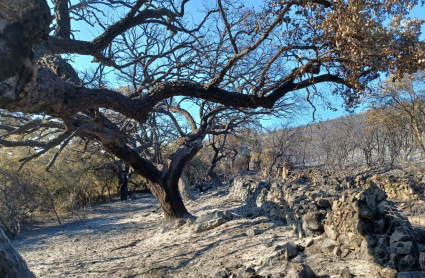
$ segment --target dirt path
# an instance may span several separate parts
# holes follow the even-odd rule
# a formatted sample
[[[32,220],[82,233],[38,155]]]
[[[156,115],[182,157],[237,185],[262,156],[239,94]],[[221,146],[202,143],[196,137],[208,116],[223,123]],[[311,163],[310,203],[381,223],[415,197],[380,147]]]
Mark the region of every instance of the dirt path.
[[[21,234],[13,242],[37,277],[213,277],[220,272],[242,272],[250,267],[255,269],[258,274],[273,274],[277,277],[288,268],[287,262],[273,262],[269,259],[276,253],[276,248],[289,240],[294,240],[302,244],[295,236],[292,228],[274,222],[264,216],[250,217],[249,208],[241,207],[240,203],[230,203],[223,192],[214,192],[203,196],[188,205],[188,209],[196,215],[215,210],[229,210],[235,215],[235,219],[209,231],[194,233],[191,225],[187,224],[177,228],[167,228],[162,225],[162,213],[156,200],[150,195],[144,195],[135,200],[101,205],[85,212],[83,224],[78,220],[61,225],[47,225]],[[323,257],[310,262],[313,269],[319,275],[336,274],[348,264]],[[253,236],[246,236],[247,229],[257,229],[260,234]],[[361,275],[356,277],[377,277],[366,271],[365,276]],[[371,269],[372,264],[362,262],[365,269]],[[298,256],[294,260],[305,261],[304,256]],[[352,268],[358,268],[359,262],[353,262]],[[340,277],[331,275],[326,277]],[[362,274],[363,269],[357,274]]]

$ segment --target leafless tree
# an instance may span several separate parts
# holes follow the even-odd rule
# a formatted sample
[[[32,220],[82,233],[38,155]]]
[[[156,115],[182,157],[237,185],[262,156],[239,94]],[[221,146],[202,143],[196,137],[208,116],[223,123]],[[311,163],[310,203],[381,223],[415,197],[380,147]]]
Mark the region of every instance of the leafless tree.
[[[297,134],[297,129],[291,127],[289,123],[283,123],[279,129],[271,130],[266,133],[263,137],[262,143],[263,145],[263,168],[265,168],[265,174],[270,176],[275,166],[283,165],[283,162],[291,160],[295,153],[293,148],[296,143],[294,140]]]
[[[392,130],[396,130],[398,123],[406,123],[410,127],[410,131],[422,155],[425,155],[425,145],[423,137],[423,132],[425,124],[425,94],[424,81],[425,73],[421,72],[412,75],[406,76],[400,81],[389,80],[384,84],[383,88],[378,89],[372,96],[372,106],[376,109],[375,113],[391,122],[393,126]],[[400,142],[395,142],[396,138],[394,136],[391,143],[396,147],[402,143]]]

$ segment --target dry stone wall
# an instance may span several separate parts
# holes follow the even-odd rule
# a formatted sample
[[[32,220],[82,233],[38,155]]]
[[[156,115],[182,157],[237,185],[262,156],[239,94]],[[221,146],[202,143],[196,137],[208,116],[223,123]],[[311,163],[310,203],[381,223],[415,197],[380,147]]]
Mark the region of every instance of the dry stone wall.
[[[425,246],[407,219],[401,216],[394,203],[389,197],[399,200],[408,200],[419,196],[417,192],[406,177],[398,178],[382,175],[356,175],[339,178],[326,173],[314,176],[317,172],[312,171],[295,174],[285,182],[277,183],[270,183],[250,177],[239,176],[235,178],[229,195],[231,199],[240,201],[245,204],[257,208],[264,214],[293,226],[300,236],[323,235],[323,241],[320,246],[319,250],[345,259],[361,259],[374,261],[382,265],[391,267],[401,271],[421,268],[425,263]]]
[[[328,213],[324,227],[326,238],[323,242],[321,248],[325,252],[331,252],[335,255],[349,259],[354,258],[374,261],[380,264],[396,268],[398,270],[407,270],[417,268],[419,260],[419,252],[417,236],[407,219],[400,215],[392,202],[387,200],[387,194],[380,188],[376,184],[372,184],[369,188],[362,190],[346,190],[339,199],[334,201],[332,207],[332,211]]]
[[[244,204],[256,207],[261,209],[262,213],[293,226],[301,236],[320,234],[324,231],[323,221],[335,198],[320,188],[315,187],[308,183],[301,184],[289,183],[269,183],[242,176],[238,176],[234,180],[229,196],[230,199],[239,201]]]

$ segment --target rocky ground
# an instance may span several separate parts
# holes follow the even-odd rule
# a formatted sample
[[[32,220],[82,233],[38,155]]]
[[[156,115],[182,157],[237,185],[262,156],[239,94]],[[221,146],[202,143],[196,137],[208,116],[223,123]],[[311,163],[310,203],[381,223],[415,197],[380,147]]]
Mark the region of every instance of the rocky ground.
[[[188,210],[197,216],[207,215],[202,223],[195,222],[172,227],[163,225],[162,211],[152,195],[140,195],[134,200],[104,204],[79,213],[82,219],[67,220],[63,225],[48,223],[37,226],[20,234],[13,242],[37,277],[245,277],[371,277],[425,277],[423,272],[405,272],[409,270],[421,270],[419,257],[424,246],[420,240],[413,240],[404,233],[416,232],[416,225],[410,226],[405,217],[399,226],[391,226],[395,221],[386,214],[388,210],[381,208],[386,201],[395,210],[397,205],[406,203],[384,200],[386,196],[382,193],[386,184],[403,183],[416,202],[420,202],[420,186],[405,185],[410,176],[398,178],[391,174],[390,182],[378,183],[377,180],[385,180],[387,171],[378,176],[364,174],[361,178],[344,179],[321,173],[304,172],[295,174],[286,182],[273,184],[254,175],[236,178],[230,185],[200,195],[198,199],[188,204]],[[359,225],[360,221],[367,224],[364,233],[349,225]],[[376,186],[373,192],[365,191],[371,184],[373,179]],[[414,215],[419,225],[422,218],[420,212]],[[382,250],[388,252],[386,256],[381,256]],[[377,241],[363,240],[368,237]],[[354,243],[346,241],[352,237]],[[410,263],[412,268],[404,269]],[[344,212],[351,213],[349,218]]]

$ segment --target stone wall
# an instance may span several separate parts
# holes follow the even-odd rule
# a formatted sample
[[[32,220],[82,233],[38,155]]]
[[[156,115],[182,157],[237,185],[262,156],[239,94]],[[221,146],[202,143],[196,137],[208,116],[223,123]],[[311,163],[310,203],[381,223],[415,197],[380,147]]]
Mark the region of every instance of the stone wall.
[[[334,199],[337,192],[333,190],[333,194],[327,193],[321,188],[315,187],[307,182],[303,184],[295,183],[270,183],[248,177],[239,176],[234,179],[233,185],[230,190],[229,197],[232,200],[242,201],[242,204],[253,206],[261,209],[262,213],[276,219],[293,226],[301,236],[307,235],[320,234],[324,231],[323,221],[327,213],[331,208]]]
[[[415,187],[412,182],[408,177],[404,176],[397,176],[386,174],[376,174],[371,177],[367,179],[363,185],[363,187],[368,187],[373,184],[375,184],[384,191],[387,195],[389,200],[402,201],[408,201],[420,199],[418,195],[414,188]]]
[[[293,226],[300,236],[324,235],[320,250],[342,258],[347,258],[371,260],[383,265],[392,267],[398,270],[418,269],[420,265],[425,264],[425,253],[422,253],[422,239],[417,235],[407,219],[401,216],[397,210],[393,201],[389,200],[386,191],[394,192],[396,198],[418,196],[410,185],[404,187],[393,180],[377,175],[367,177],[359,176],[355,178],[337,178],[330,176],[320,176],[316,177],[304,175],[293,175],[287,182],[277,183],[270,183],[250,177],[238,176],[234,181],[228,198],[240,201],[245,204],[261,210],[263,214]],[[400,192],[389,191],[396,184]],[[409,195],[403,194],[410,191]]]
[[[391,266],[399,270],[415,269],[418,265],[419,256],[418,241],[417,236],[407,219],[400,215],[392,202],[387,200],[387,194],[375,184],[371,184],[369,188],[361,190],[346,190],[339,199],[334,201],[332,207],[332,211],[328,213],[324,227],[326,238],[321,245],[324,252],[333,252],[333,254],[341,257],[371,260],[383,265]]]

